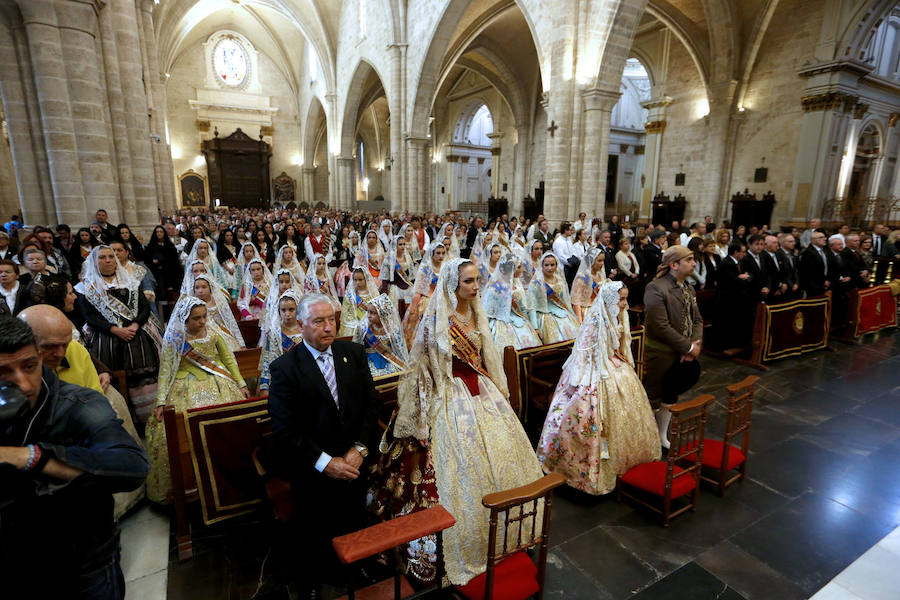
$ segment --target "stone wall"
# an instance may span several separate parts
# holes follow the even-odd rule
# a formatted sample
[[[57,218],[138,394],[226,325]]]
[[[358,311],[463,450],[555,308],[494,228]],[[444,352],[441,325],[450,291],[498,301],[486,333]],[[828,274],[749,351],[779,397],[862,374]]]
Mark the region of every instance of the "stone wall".
[[[746,188],[760,196],[770,190],[775,194],[777,202],[772,216],[775,222],[790,218],[789,208],[803,114],[801,103],[803,83],[797,73],[798,69],[811,60],[824,15],[824,4],[795,0],[783,0],[778,6],[761,45],[757,61],[751,76],[744,101],[745,113],[736,138],[731,189],[727,190],[729,195]],[[753,183],[755,169],[762,166],[768,167],[768,181],[764,183]]]
[[[202,43],[197,43],[184,51],[171,68],[167,86],[168,131],[173,154],[175,178],[191,168],[203,175],[207,174],[206,162],[201,153],[201,133],[198,129],[197,111],[189,104],[189,99],[196,99],[196,89],[204,83],[202,75],[207,67]],[[300,130],[296,96],[287,81],[271,59],[265,53],[260,53],[258,59],[260,92],[270,97],[270,104],[278,109],[272,118],[270,173],[273,179],[283,171],[300,183],[302,174]],[[209,138],[216,127],[221,138],[230,135],[238,126],[254,140],[259,134],[259,125],[238,120],[218,119],[209,122]]]

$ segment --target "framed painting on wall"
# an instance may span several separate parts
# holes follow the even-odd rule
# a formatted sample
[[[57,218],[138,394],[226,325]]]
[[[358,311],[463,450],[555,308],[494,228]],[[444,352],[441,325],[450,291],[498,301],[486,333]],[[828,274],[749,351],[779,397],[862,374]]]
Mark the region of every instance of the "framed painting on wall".
[[[208,205],[207,182],[205,177],[192,169],[179,176],[179,186],[181,197],[181,203],[183,207],[203,207]]]

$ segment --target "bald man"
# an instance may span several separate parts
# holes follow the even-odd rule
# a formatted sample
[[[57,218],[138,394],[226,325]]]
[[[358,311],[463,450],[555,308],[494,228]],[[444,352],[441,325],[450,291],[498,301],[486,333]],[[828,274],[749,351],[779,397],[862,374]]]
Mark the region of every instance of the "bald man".
[[[39,354],[45,366],[54,371],[61,381],[93,389],[106,396],[127,432],[142,446],[124,397],[111,385],[104,390],[90,355],[86,348],[72,339],[72,324],[62,311],[50,305],[38,304],[25,309],[16,316],[28,324],[34,332]],[[114,494],[115,502],[115,517],[118,518],[144,496],[144,486],[142,485],[134,491]]]

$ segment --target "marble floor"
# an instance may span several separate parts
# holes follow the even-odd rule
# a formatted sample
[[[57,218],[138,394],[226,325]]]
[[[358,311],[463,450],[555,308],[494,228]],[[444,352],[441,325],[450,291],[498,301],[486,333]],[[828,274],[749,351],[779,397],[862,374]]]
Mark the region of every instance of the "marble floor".
[[[609,497],[593,498],[563,487],[554,506],[545,597],[572,599],[677,598],[735,600],[805,599],[822,589],[816,600],[844,597],[852,599],[883,597],[866,593],[866,568],[844,570],[900,524],[900,333],[893,332],[854,346],[834,342],[834,350],[776,362],[761,378],[755,402],[747,480],[731,488],[722,499],[704,488],[697,511],[675,519],[668,528],[662,528],[652,514]],[[263,513],[224,527],[197,530],[194,559],[181,564],[170,549],[167,577],[168,598],[175,600],[291,598],[283,575],[286,569],[270,542],[276,530]],[[704,374],[692,393],[715,393],[717,402],[711,409],[708,430],[714,436],[724,428],[724,387],[757,370],[704,356]],[[898,551],[897,533],[884,549],[872,548],[883,559]],[[129,600],[162,596],[136,595],[129,588]],[[843,588],[825,587],[834,579]]]

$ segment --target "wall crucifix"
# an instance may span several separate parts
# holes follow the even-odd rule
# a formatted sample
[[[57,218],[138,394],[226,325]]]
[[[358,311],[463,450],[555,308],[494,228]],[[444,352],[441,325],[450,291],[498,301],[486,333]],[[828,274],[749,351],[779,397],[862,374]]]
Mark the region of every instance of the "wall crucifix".
[[[555,124],[555,121],[551,121],[551,126],[547,128],[547,131],[550,132],[551,137],[555,137],[555,131],[560,127]]]

